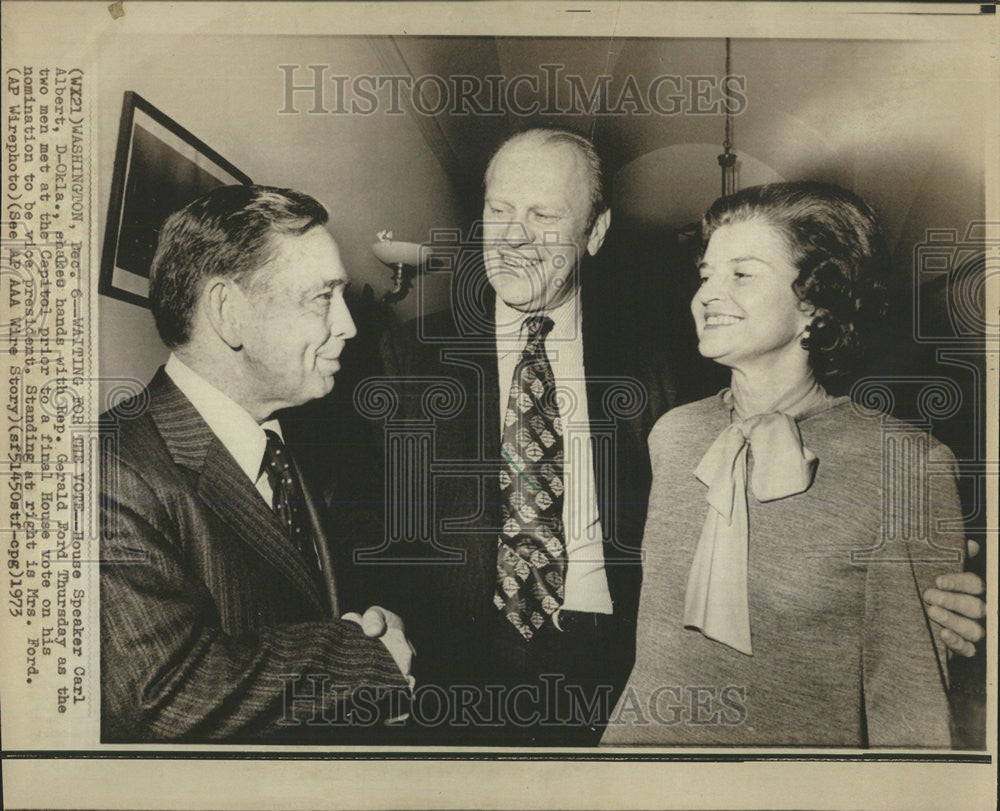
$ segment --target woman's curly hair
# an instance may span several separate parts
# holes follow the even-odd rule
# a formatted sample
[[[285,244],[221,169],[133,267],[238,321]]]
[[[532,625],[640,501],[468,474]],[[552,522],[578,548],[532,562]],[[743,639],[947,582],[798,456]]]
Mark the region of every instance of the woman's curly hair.
[[[870,330],[885,314],[889,256],[881,228],[873,211],[860,197],[835,185],[809,181],[756,185],[715,201],[702,220],[702,252],[719,226],[759,219],[777,229],[784,237],[799,275],[792,286],[798,298],[817,310],[803,342],[815,377],[827,390],[842,390],[862,366]]]

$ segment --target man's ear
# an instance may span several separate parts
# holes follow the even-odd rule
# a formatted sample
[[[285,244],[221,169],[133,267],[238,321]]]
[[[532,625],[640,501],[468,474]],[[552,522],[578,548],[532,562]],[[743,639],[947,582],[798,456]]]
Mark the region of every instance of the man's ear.
[[[611,219],[611,209],[606,209],[597,218],[590,232],[587,245],[587,252],[592,256],[596,255],[603,244]]]
[[[233,350],[239,350],[243,347],[241,307],[243,294],[237,287],[235,280],[222,277],[212,277],[206,283],[201,300],[201,308],[204,316],[217,336]]]

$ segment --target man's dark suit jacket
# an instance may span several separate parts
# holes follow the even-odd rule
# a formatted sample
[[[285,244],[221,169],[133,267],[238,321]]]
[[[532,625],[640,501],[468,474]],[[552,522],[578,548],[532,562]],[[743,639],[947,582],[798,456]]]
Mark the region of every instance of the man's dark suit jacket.
[[[479,285],[479,302],[408,323],[389,336],[385,346],[386,380],[361,383],[354,398],[360,409],[380,418],[390,449],[386,459],[398,458],[402,445],[392,439],[410,433],[412,451],[425,435],[431,476],[422,485],[416,469],[386,472],[388,509],[397,513],[385,525],[404,531],[370,559],[380,561],[397,594],[381,596],[404,618],[418,653],[414,665],[418,683],[487,685],[496,677],[498,664],[490,641],[499,613],[494,604],[499,518],[500,410],[507,402],[499,392],[492,288],[484,282]],[[676,402],[678,395],[669,370],[670,347],[641,335],[623,297],[609,295],[623,281],[594,274],[583,278],[581,293],[583,347],[597,495],[608,585],[621,631],[616,649],[594,651],[594,658],[606,661],[608,679],[620,689],[633,665],[635,623],[641,579],[641,543],[651,478],[646,439],[657,418]],[[429,502],[430,515],[406,518],[406,504]],[[483,743],[489,742],[489,729],[483,731]],[[394,392],[386,401],[386,385]],[[427,471],[426,460],[416,466]]]
[[[372,716],[375,689],[358,705],[361,685],[403,687],[403,677],[381,641],[365,638],[357,624],[331,618],[330,598],[323,594],[276,518],[242,470],[188,400],[160,368],[147,390],[102,416],[101,662],[103,742],[176,741],[307,742],[343,740],[347,701]],[[301,702],[293,706],[300,721],[325,717],[332,725],[287,725],[286,701],[289,678],[298,680],[292,689],[298,696],[319,691],[321,703]]]

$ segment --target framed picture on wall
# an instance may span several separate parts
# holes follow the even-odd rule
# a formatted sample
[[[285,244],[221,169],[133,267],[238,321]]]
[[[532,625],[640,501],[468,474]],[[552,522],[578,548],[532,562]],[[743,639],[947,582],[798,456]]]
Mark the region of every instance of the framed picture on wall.
[[[125,91],[106,226],[99,283],[99,293],[148,308],[149,274],[160,227],[169,215],[194,199],[219,186],[253,181],[218,153],[136,93]]]

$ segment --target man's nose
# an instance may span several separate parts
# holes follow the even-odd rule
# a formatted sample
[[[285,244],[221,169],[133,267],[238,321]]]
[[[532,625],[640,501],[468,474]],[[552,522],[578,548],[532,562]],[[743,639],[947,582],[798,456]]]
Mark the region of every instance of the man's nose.
[[[345,300],[341,298],[337,306],[331,308],[331,333],[345,340],[349,340],[357,335],[357,331],[355,323]]]
[[[528,228],[524,221],[515,217],[508,221],[505,225],[501,234],[501,239],[507,244],[513,246],[528,244],[534,241],[534,235]]]

